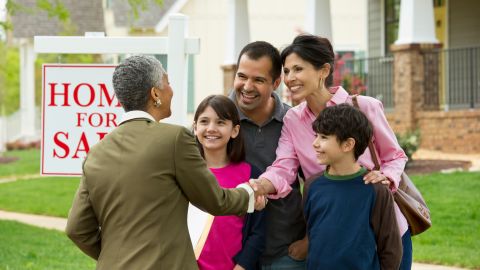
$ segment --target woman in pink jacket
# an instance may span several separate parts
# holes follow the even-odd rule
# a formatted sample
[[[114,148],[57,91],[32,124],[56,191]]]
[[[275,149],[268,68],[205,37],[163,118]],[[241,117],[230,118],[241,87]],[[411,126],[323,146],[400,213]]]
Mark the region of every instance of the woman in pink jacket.
[[[346,103],[352,104],[352,97],[340,86],[332,87],[334,62],[334,52],[331,44],[328,39],[312,35],[300,35],[295,38],[293,43],[284,49],[281,54],[284,71],[284,81],[291,92],[292,101],[300,104],[288,111],[284,118],[284,124],[276,153],[277,159],[256,182],[259,188],[272,199],[286,196],[291,190],[290,184],[294,182],[300,166],[306,179],[325,170],[325,166],[317,163],[312,143],[316,137],[312,129],[312,123],[325,107]],[[374,128],[373,140],[377,150],[377,155],[381,164],[381,171],[372,171],[364,177],[365,183],[381,183],[388,184],[393,192],[397,190],[400,180],[400,176],[408,159],[399,145],[394,134],[387,121],[382,104],[379,100],[366,96],[359,96],[357,100],[361,110],[371,122]],[[401,269],[410,269],[412,261],[412,249],[411,238],[407,222],[396,204],[395,209],[399,231],[402,236],[403,254]],[[366,168],[373,169],[374,165],[368,148],[359,158],[358,162]]]

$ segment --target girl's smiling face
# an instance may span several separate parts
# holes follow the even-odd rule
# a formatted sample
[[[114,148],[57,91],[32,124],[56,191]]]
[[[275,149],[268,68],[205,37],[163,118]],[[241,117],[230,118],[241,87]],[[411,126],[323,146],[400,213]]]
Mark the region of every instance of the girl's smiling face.
[[[227,151],[227,145],[230,139],[236,138],[239,134],[240,126],[236,125],[234,126],[231,120],[221,119],[212,107],[208,106],[199,116],[197,120],[194,125],[194,132],[198,140],[201,144],[205,152]]]

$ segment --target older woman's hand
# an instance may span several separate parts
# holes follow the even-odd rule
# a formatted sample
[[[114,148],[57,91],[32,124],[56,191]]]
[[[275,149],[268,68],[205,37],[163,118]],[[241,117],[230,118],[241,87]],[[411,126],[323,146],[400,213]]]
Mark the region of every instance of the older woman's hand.
[[[389,186],[391,183],[390,179],[385,176],[382,172],[377,170],[373,170],[366,174],[363,179],[365,183],[365,184],[374,183],[381,183]]]

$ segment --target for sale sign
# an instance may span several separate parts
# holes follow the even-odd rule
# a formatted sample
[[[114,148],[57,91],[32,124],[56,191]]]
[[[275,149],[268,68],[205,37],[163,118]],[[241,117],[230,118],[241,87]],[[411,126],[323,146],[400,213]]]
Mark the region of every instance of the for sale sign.
[[[118,125],[124,111],[114,93],[112,82],[112,77],[115,66],[109,65],[78,65],[56,64],[44,64],[43,69],[42,129],[41,175],[82,175],[82,163],[90,148]]]

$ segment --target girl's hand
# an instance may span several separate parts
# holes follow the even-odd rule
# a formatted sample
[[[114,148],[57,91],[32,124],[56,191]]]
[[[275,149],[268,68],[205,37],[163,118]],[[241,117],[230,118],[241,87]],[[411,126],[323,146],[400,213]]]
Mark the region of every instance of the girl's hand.
[[[235,270],[244,270],[246,269],[241,266],[237,264],[236,264],[234,268],[232,269]]]
[[[372,184],[377,183],[381,183],[388,186],[392,183],[391,182],[381,171],[373,170],[366,174],[363,179],[366,185],[367,184],[372,183]]]

